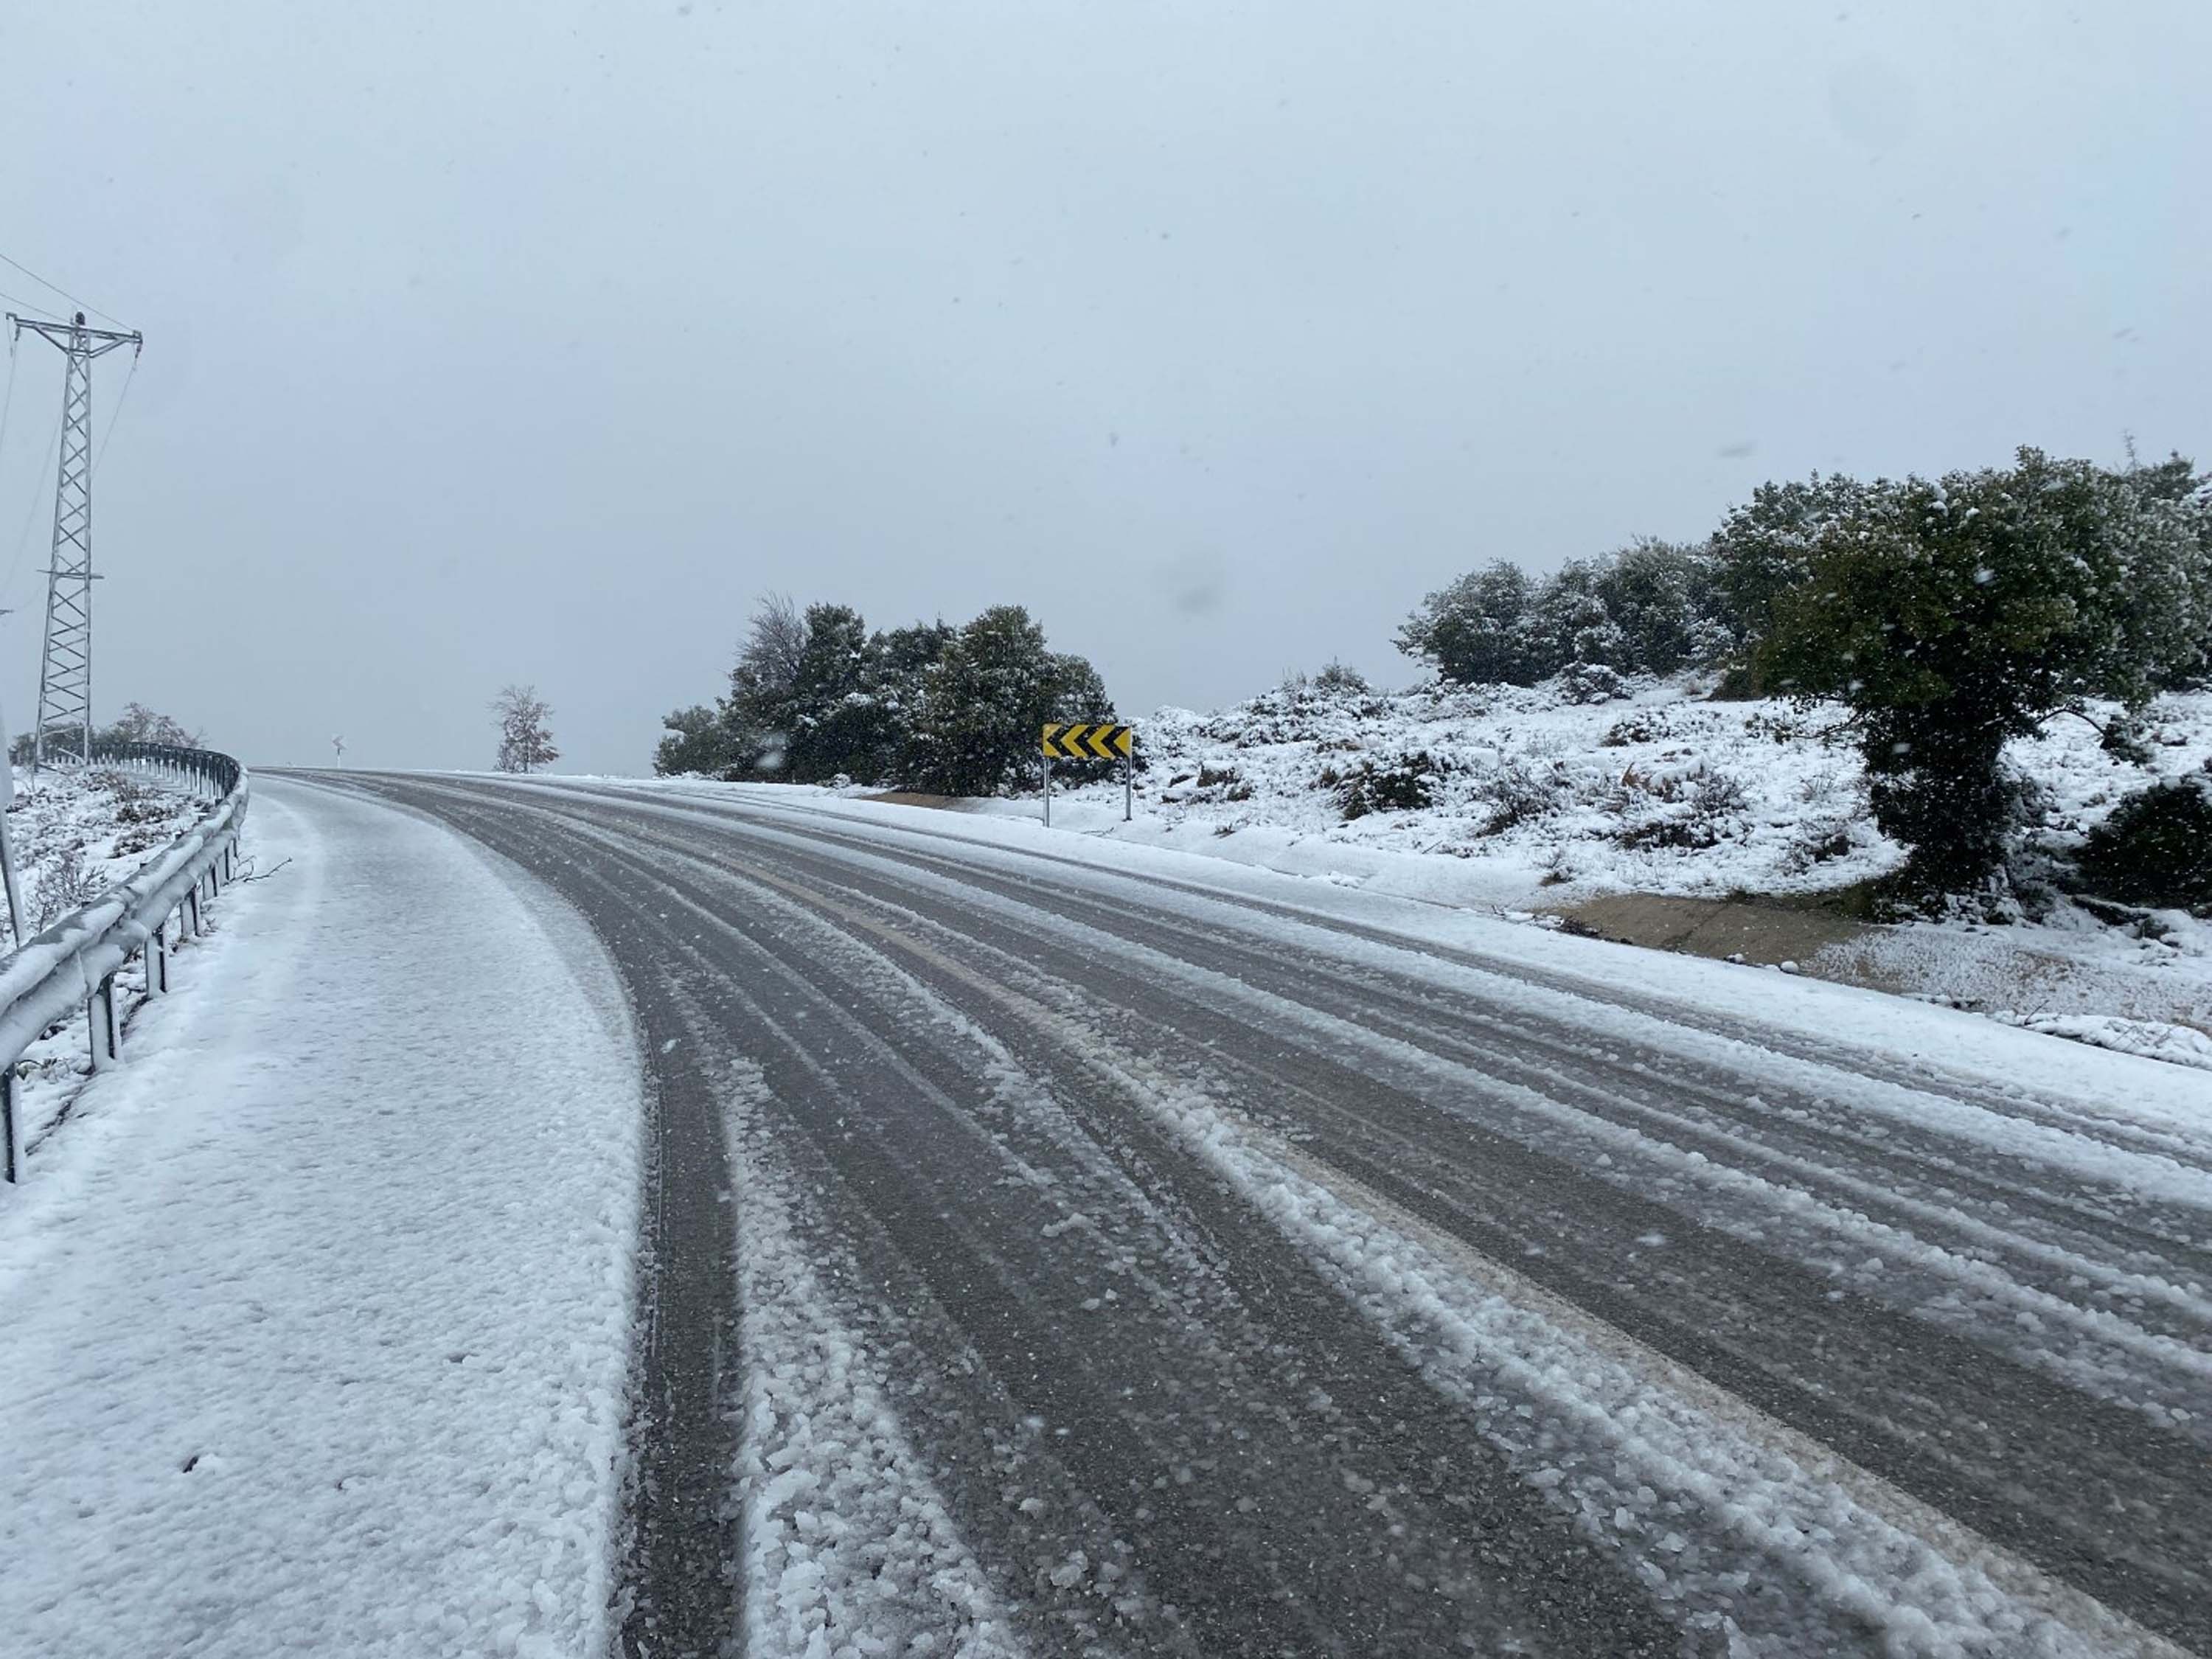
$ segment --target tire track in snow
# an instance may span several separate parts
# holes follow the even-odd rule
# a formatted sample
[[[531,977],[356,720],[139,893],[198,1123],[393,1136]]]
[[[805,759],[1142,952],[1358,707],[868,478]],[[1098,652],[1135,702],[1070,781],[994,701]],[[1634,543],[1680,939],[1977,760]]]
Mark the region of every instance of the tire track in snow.
[[[1087,984],[1078,991],[1072,991],[1068,995],[1068,1001],[1073,1005],[1097,1005],[1097,999]],[[1025,977],[1018,965],[1008,963],[995,963],[994,968],[1003,973],[995,973],[995,978],[1010,978],[1019,980]],[[2126,1575],[2152,1565],[2149,1561],[2128,1566],[2117,1582],[2126,1582]],[[2185,1595],[2185,1590],[2181,1590],[2181,1586],[2174,1586],[2172,1592],[2178,1595]],[[1116,1035],[1121,1042],[1126,1042],[1126,1030]],[[917,926],[921,920],[907,914]],[[2037,1510],[2037,1513],[2046,1513],[2046,1510]],[[896,907],[887,907],[887,909],[896,909]],[[2063,1433],[2063,1429],[2059,1429],[2059,1433]],[[1972,1427],[1970,1420],[1966,1427]]]
[[[1826,1650],[1855,1622],[1872,1629],[1887,1654],[1935,1659],[2023,1651],[2069,1659],[2113,1654],[2168,1659],[2183,1650],[2039,1571],[1531,1285],[1508,1269],[1443,1243],[1427,1229],[1214,1103],[1181,1079],[1162,1077],[1079,1019],[975,975],[969,988],[999,1002],[1024,1030],[1042,1030],[1169,1129],[1279,1228],[1440,1388],[1472,1407],[1492,1444],[1572,1516],[1594,1543],[1628,1559],[1658,1599],[1684,1606],[1731,1632],[1731,1651],[1782,1655]],[[1825,1622],[1765,1574],[1796,1577],[1842,1622]],[[1664,1493],[1692,1500],[1656,1517]]]
[[[2212,1176],[2212,1148],[2204,1139],[2070,1099],[2041,1097],[2025,1086],[2000,1087],[1923,1056],[1906,1060],[1806,1034],[1753,1024],[1739,1017],[1531,962],[1425,939],[1316,909],[1153,872],[1138,873],[1095,866],[1079,854],[979,841],[972,836],[899,823],[860,825],[851,813],[797,799],[779,802],[752,796],[741,802],[665,787],[530,780],[532,793],[621,804],[640,816],[746,829],[799,826],[810,841],[878,854],[890,848],[906,859],[975,879],[986,876],[1019,882],[1042,895],[1062,896],[1073,889],[1115,906],[1137,898],[1144,908],[1202,924],[1227,912],[1467,969],[1498,983],[1538,988],[1596,1008],[1643,1015],[1671,1033],[1702,1033],[1733,1048],[1798,1060],[1826,1072],[1889,1084],[1910,1095],[1934,1095],[2115,1150],[2164,1158],[2182,1168]],[[1231,880],[1252,872],[1232,864],[1223,873]]]
[[[880,1359],[823,1282],[792,1231],[793,1183],[761,1113],[768,1095],[758,1066],[744,1060],[734,1066],[727,1095],[743,1368],[732,1407],[744,1423],[734,1474],[743,1521],[744,1650],[754,1659],[826,1659],[837,1655],[962,1655],[972,1659],[1021,1659],[1007,1615],[963,1540],[893,1408]],[[720,1041],[693,1009],[694,1039],[710,1053]]]
[[[1287,995],[1273,982],[1273,966],[1256,955],[1211,965],[1206,940],[1167,951],[1057,913],[1023,905],[989,889],[902,872],[903,880],[999,918],[1025,934],[1027,956],[1060,939],[1097,963],[1096,977],[1135,979],[1134,997],[1163,983],[1285,1043],[1317,1045],[1352,1070],[1395,1076],[1415,1094],[1473,1088],[1507,1111],[1516,1137],[1604,1172],[1612,1182],[1708,1195],[1691,1206],[1708,1223],[1771,1248],[1764,1224],[1775,1224],[1808,1264],[1833,1271],[1872,1252],[1888,1273],[1845,1281],[1917,1316],[1957,1323],[1986,1345],[2148,1413],[2160,1426],[2194,1430],[2212,1365],[2203,1336],[2212,1325],[2212,1304],[2199,1285],[2151,1279],[2026,1239],[2005,1228],[1891,1194],[1856,1176],[1796,1157],[1774,1157],[1771,1176],[1747,1166],[1768,1160],[1753,1147],[1708,1140],[1711,1151],[1670,1138],[1689,1126],[1665,1109],[1607,1096],[1606,1111],[1566,1098],[1587,1092],[1571,1076],[1547,1088],[1516,1079],[1514,1068],[1480,1069],[1452,1056],[1448,1041],[1430,1047],[1334,1012],[1320,990]],[[2144,1297],[2179,1315],[2191,1340],[2144,1328],[2137,1304]],[[2068,1297],[2098,1281],[2130,1301],[2128,1314]],[[1912,1230],[1914,1223],[1964,1235],[1962,1247],[1933,1242]],[[1810,1251],[1800,1232],[1809,1222],[1826,1248]],[[1356,985],[1336,1000],[1358,1006]],[[1024,955],[1008,952],[1008,967],[1018,971]]]
[[[1638,1597],[1547,1516],[1541,1495],[1446,1449],[1472,1441],[1471,1425],[1405,1389],[1411,1376],[1366,1358],[1373,1339],[1319,1284],[1297,1291],[1304,1265],[1288,1251],[1253,1280],[1239,1261],[1199,1259],[1173,1234],[1151,1240],[1154,1274],[1129,1271],[1129,1247],[1109,1237],[1154,1217],[1155,1206],[1096,1152],[1043,1088],[986,1038],[988,1093],[1013,1110],[976,1114],[996,1123],[987,1141],[1044,1226],[1015,1226],[975,1208],[966,1260],[923,1218],[982,1180],[972,1155],[957,1153],[930,1185],[912,1169],[941,1138],[870,1121],[911,1092],[959,1111],[947,1095],[976,1071],[966,1054],[934,1080],[903,1061],[860,1079],[832,1025],[887,1054],[899,1021],[869,1006],[886,988],[961,1043],[981,1035],[871,949],[859,948],[769,882],[685,860],[744,902],[719,919],[710,896],[659,867],[666,901],[750,943],[757,965],[702,993],[736,1003],[714,1018],[722,1032],[756,1028],[782,1054],[793,1097],[823,1094],[794,1123],[829,1148],[844,1189],[826,1219],[839,1249],[861,1249],[879,1223],[894,1254],[872,1274],[920,1277],[907,1297],[936,1304],[916,1340],[960,1352],[961,1365],[1016,1399],[968,1398],[960,1415],[985,1425],[1001,1504],[970,1490],[965,1512],[978,1542],[993,1534],[994,1570],[1010,1574],[1054,1625],[1121,1649],[1191,1653],[1366,1652],[1345,1630],[1393,1631],[1422,1650],[1465,1641],[1500,1651],[1655,1654],[1675,1650],[1663,1620],[1638,1612]],[[1077,1328],[1098,1326],[1119,1283],[1131,1292],[1108,1322],[1143,1341],[1129,1350],[1084,1348]],[[1273,1321],[1224,1348],[1220,1326],[1242,1327],[1237,1297],[1266,1301]],[[1214,1216],[1208,1232],[1249,1259],[1249,1218]],[[887,1137],[897,1164],[862,1156],[858,1144]],[[1274,1395],[1304,1376],[1307,1399],[1297,1413]],[[1091,1214],[1062,1212],[1056,1195],[1079,1190]],[[1087,1273],[1068,1257],[1086,1243],[1101,1250]],[[1077,1299],[1091,1273],[1105,1294]],[[1244,1282],[1224,1301],[1223,1273]]]
[[[1286,1212],[1271,1218],[1278,1228],[1302,1250],[1301,1261],[1306,1261],[1336,1288],[1333,1293],[1359,1304],[1362,1311],[1410,1361],[1419,1364],[1437,1394],[1456,1398],[1477,1414],[1496,1408],[1480,1405],[1483,1395],[1452,1369],[1457,1364],[1462,1372],[1471,1364],[1486,1364],[1493,1371],[1511,1369],[1498,1364],[1498,1349],[1513,1352],[1513,1343],[1527,1343],[1534,1338],[1515,1328],[1483,1331],[1474,1316],[1485,1310],[1481,1302],[1474,1303],[1474,1313],[1468,1308],[1468,1285],[1480,1285],[1482,1276],[1470,1268],[1467,1261],[1453,1261],[1448,1252],[1431,1251],[1432,1261],[1422,1261],[1419,1250],[1425,1247],[1408,1235],[1418,1231],[1402,1217],[1391,1217],[1385,1206],[1361,1194],[1328,1164],[1312,1164],[1312,1155],[1322,1148],[1290,1148],[1270,1140],[1262,1130],[1206,1091],[1193,1091],[1186,1078],[1143,1078],[1140,1066],[1117,1083],[1100,1072],[1093,1086],[1083,1086],[1061,1070],[1064,1062],[1035,1060],[1036,1046],[1022,1052],[1020,1039],[1034,1023],[1027,1014],[1012,1027],[997,1020],[988,1023],[1022,1055],[1020,1061],[1033,1084],[1044,1084],[1046,1092],[1060,1098],[1065,1110],[1109,1135],[1114,1131],[1105,1121],[1134,1109],[1163,1133],[1168,1133],[1194,1158],[1219,1139],[1211,1129],[1195,1137],[1188,1129],[1175,1129],[1175,1115],[1202,1109],[1212,1114],[1234,1134],[1250,1134],[1249,1148],[1256,1148],[1262,1161],[1255,1167],[1256,1186],[1237,1186],[1232,1178],[1232,1188],[1240,1194],[1239,1203],[1255,1203],[1261,1210],[1279,1200],[1267,1196],[1289,1191],[1302,1205],[1315,1194],[1304,1194],[1282,1172],[1304,1176],[1318,1191],[1318,1200],[1349,1209],[1349,1218],[1294,1206],[1297,1213],[1310,1218],[1316,1213],[1330,1226],[1360,1242],[1360,1260],[1370,1263],[1381,1255],[1394,1276],[1395,1295],[1402,1291],[1412,1297],[1387,1319],[1376,1313],[1376,1298],[1381,1292],[1370,1286],[1362,1291],[1353,1259],[1339,1259],[1322,1248],[1310,1227],[1297,1239],[1291,1239],[1297,1228],[1285,1228]],[[2147,1641],[2122,1626],[2096,1626],[2094,1612],[2085,1614],[2076,1603],[2072,1610],[2036,1605],[2044,1599],[2067,1599],[2063,1590],[2055,1590],[2049,1582],[2039,1582],[2016,1563],[1978,1551],[1975,1542],[1962,1528],[1935,1544],[1917,1535],[1911,1509],[1895,1495],[1866,1486],[1862,1476],[1850,1474],[1842,1485],[1857,1492],[1875,1491],[1879,1502],[1856,1502],[1856,1510],[1848,1504],[1841,1510],[1830,1510],[1820,1505],[1830,1500],[1814,1486],[1814,1498],[1801,1504],[1796,1497],[1782,1510],[1800,1540],[1794,1547],[1782,1533],[1775,1533],[1760,1544],[1755,1528],[1732,1533],[1741,1559],[1745,1551],[1754,1556],[1762,1547],[1780,1563],[1805,1557],[1796,1566],[1782,1566],[1782,1577],[1797,1577],[1802,1573],[1820,1580],[1825,1566],[1836,1566],[1836,1557],[1843,1560],[1843,1575],[1828,1580],[1820,1594],[1824,1603],[1854,1617],[1872,1617],[1881,1625],[1883,1619],[1869,1600],[1887,1596],[1896,1602],[1885,1628],[1910,1651],[1917,1643],[1926,1652],[1966,1652],[1970,1650],[2007,1653],[2028,1638],[2028,1631],[2039,1620],[2045,1638],[2064,1644],[2070,1632],[2084,1628],[2100,1628],[2100,1641]],[[931,880],[926,872],[900,868],[896,861],[874,854],[850,857],[840,881],[852,895],[885,915],[893,914],[899,906],[879,892],[861,895],[860,890],[873,879],[876,887],[898,890],[909,908],[896,925],[908,927],[969,957],[977,949],[971,935],[975,929],[975,913],[1006,915],[1006,927],[1027,926],[1032,941],[1042,934],[1057,938],[1060,953],[1087,951],[1099,963],[1114,963],[1115,973],[1145,973],[1178,995],[1195,980],[1184,972],[1181,981],[1170,973],[1162,974],[1158,954],[1128,947],[1128,942],[1112,942],[1068,927],[1040,926],[1036,914],[1022,914],[1019,923],[1008,911],[1018,911],[1013,905],[979,905],[975,891],[951,880]],[[1623,1486],[1621,1472],[1616,1466],[1598,1473],[1613,1483],[1610,1492],[1589,1483],[1595,1477],[1587,1468],[1567,1472],[1563,1464],[1552,1464],[1563,1469],[1559,1480],[1552,1483],[1550,1502],[1563,1505],[1599,1540],[1606,1532],[1603,1504],[1606,1495],[1625,1495],[1630,1501],[1614,1504],[1614,1518],[1624,1510],[1633,1524],[1644,1524],[1640,1491],[1648,1486],[1659,1496],[1662,1483],[1647,1477],[1634,1486]],[[1724,1459],[1705,1472],[1717,1483],[1713,1493],[1747,1489],[1762,1480],[1784,1480],[1788,1468],[1775,1468],[1765,1464],[1730,1462]],[[1596,1422],[1582,1421],[1583,1433],[1595,1433],[1598,1422],[1613,1422],[1625,1412],[1653,1409],[1634,1395],[1607,1395],[1591,1378],[1604,1378],[1604,1372],[1599,1368],[1574,1372],[1589,1383],[1589,1389],[1603,1401]],[[766,842],[788,842],[787,833],[771,836],[748,836],[748,858],[773,858],[784,872],[796,872],[805,861],[802,853],[789,845],[763,845]],[[1097,1052],[1098,1032],[1078,1019],[1073,1025],[1056,1031],[1053,1040],[1062,1053],[1083,1053],[1087,1041],[1091,1060],[1104,1060]],[[1462,1346],[1455,1359],[1450,1327],[1431,1304],[1431,1297],[1447,1313],[1479,1330],[1491,1347]],[[1725,1595],[1726,1585],[1717,1579],[1699,1584],[1698,1562],[1691,1562],[1679,1577],[1685,1597],[1706,1597],[1710,1595]],[[796,972],[805,957],[829,950],[812,938],[791,938],[780,945],[786,965]],[[1160,1197],[1203,1210],[1206,1202],[1202,1191],[1180,1176],[1173,1176],[1170,1186],[1182,1186],[1182,1192],[1161,1192]],[[1522,1406],[1537,1385],[1527,1376],[1519,1376],[1506,1388],[1493,1381],[1488,1389],[1499,1401],[1511,1401],[1514,1389],[1520,1389]],[[1647,1448],[1628,1459],[1632,1470],[1657,1466],[1651,1460],[1674,1458],[1682,1447],[1669,1447],[1662,1441],[1658,1452]],[[721,838],[721,850],[705,844],[707,839],[692,833],[690,858],[704,858],[710,863],[732,848],[729,838]],[[1076,1002],[1096,994],[1091,981],[1098,976],[1072,973],[1066,982],[1069,998]],[[1645,1354],[1625,1369],[1630,1384],[1649,1382],[1655,1356]],[[1848,1522],[1843,1536],[1850,1540],[1848,1551],[1835,1551],[1834,1540],[1818,1536],[1818,1528],[1836,1534],[1836,1516]],[[1685,1547],[1701,1543],[1701,1534],[1711,1529],[1681,1525]],[[1486,1429],[1501,1429],[1505,1438],[1518,1436],[1512,1421],[1492,1417]],[[1504,1297],[1510,1308],[1526,1313],[1526,1297],[1507,1289]],[[1291,1030],[1279,1035],[1259,1041],[1261,1051],[1294,1039]],[[1628,1545],[1607,1540],[1603,1548],[1624,1553],[1624,1559],[1638,1559]],[[1154,1180],[1168,1170],[1168,1159],[1156,1159],[1146,1166]],[[514,819],[514,810],[489,802],[491,817]],[[1898,1613],[1898,1606],[1916,1606],[1928,1624],[1914,1624],[1910,1613]],[[1553,1397],[1547,1410],[1573,1416],[1564,1401]],[[1590,1356],[1571,1353],[1567,1361],[1571,1369],[1590,1364]],[[1779,1640],[1778,1631],[1791,1631],[1794,1626],[1767,1621],[1767,1633]],[[612,832],[617,839],[623,838],[623,825],[602,825],[599,834]],[[1717,1555],[1723,1571],[1744,1570],[1729,1565],[1724,1551]],[[1627,1537],[1637,1537],[1634,1526],[1616,1526],[1612,1529]],[[768,952],[780,946],[773,937],[756,943]],[[1036,983],[1036,970],[1023,975],[998,975],[998,980],[1019,977]],[[1754,1439],[1754,1451],[1772,1452],[1775,1447]],[[866,881],[855,873],[859,866],[875,870]],[[1709,1408],[1703,1419],[1692,1413],[1692,1421],[1701,1427],[1712,1413]],[[1659,1558],[1676,1558],[1684,1552],[1658,1550]],[[1917,1547],[1931,1552],[1931,1558],[1922,1559],[1912,1553]],[[1114,1039],[1125,1042],[1129,1030],[1116,1029]],[[1614,1462],[1620,1462],[1626,1454],[1614,1443]],[[1129,1155],[1125,1145],[1112,1148],[1117,1157]],[[1854,1581],[1866,1594],[1854,1602]],[[1562,1322],[1540,1321],[1545,1328],[1563,1328]],[[947,988],[942,980],[930,980],[937,992]],[[1657,1559],[1650,1563],[1663,1574],[1668,1570]],[[864,1190],[866,1179],[851,1190],[855,1198]],[[1036,1114],[1046,1109],[1046,1102],[1032,1102]],[[629,830],[629,841],[645,841],[633,830]],[[902,950],[893,940],[878,940],[878,944]],[[1255,994],[1251,1006],[1263,1005],[1265,999]],[[856,1175],[865,1175],[868,1166],[853,1166]],[[1119,1107],[1105,1102],[1109,1094],[1120,1100]],[[1813,1525],[1802,1529],[1797,1522],[1808,1518]],[[1812,1474],[1800,1462],[1797,1474]],[[1668,1419],[1667,1411],[1659,1411],[1662,1425]],[[1547,1468],[1535,1468],[1535,1476],[1547,1474]],[[1976,1582],[1972,1573],[1981,1573],[1984,1582]],[[1894,1530],[1886,1534],[1880,1530],[1886,1524]],[[1739,1589],[1757,1590],[1749,1583]],[[769,872],[752,872],[753,876],[765,876]],[[1817,1548],[1808,1548],[1807,1536]],[[1983,1617],[1981,1625],[1975,1624],[1975,1617]],[[1895,1516],[1905,1516],[1905,1522],[1898,1522]],[[1681,1484],[1678,1474],[1669,1478]],[[1900,1574],[1907,1582],[1897,1583]],[[1853,1568],[1862,1568],[1854,1578]],[[2157,1650],[2154,1644],[2144,1650]],[[1056,1012],[1066,1016],[1066,1008]],[[1468,1353],[1479,1357],[1468,1361]]]

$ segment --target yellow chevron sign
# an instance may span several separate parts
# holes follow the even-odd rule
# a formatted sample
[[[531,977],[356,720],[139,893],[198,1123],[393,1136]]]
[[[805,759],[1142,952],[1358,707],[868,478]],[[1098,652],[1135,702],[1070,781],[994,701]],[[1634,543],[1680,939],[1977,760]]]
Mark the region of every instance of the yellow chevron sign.
[[[1046,757],[1076,760],[1128,758],[1133,750],[1134,730],[1127,725],[1092,723],[1084,724],[1054,723],[1043,726],[1042,748]]]

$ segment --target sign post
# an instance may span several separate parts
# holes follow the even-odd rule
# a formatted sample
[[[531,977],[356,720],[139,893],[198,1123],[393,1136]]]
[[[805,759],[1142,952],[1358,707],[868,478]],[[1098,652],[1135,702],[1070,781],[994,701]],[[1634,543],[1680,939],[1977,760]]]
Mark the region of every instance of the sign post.
[[[1132,726],[1108,722],[1048,723],[1042,727],[1042,745],[1044,781],[1044,823],[1049,827],[1052,763],[1054,757],[1078,760],[1111,760],[1119,757],[1124,763],[1125,823],[1133,818],[1134,732]]]

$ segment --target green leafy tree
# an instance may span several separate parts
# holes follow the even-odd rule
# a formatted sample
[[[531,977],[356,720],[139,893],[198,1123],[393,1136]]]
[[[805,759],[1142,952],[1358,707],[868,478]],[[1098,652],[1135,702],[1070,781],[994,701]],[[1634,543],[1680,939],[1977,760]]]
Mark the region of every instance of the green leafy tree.
[[[1400,629],[1396,642],[1401,653],[1430,662],[1444,679],[1462,684],[1532,684],[1546,672],[1531,651],[1527,626],[1538,589],[1535,581],[1516,564],[1501,560],[1462,577],[1446,587],[1428,595]]]
[[[952,795],[993,795],[1019,784],[1037,769],[1041,726],[1054,720],[1112,720],[1113,708],[1097,672],[1083,658],[1049,652],[1042,628],[1018,605],[993,606],[959,629],[921,678],[920,702],[900,762],[901,781],[908,787]]]
[[[1795,582],[1767,595],[1768,630],[1756,649],[1757,671],[1766,683],[1806,699],[1837,698],[1845,704],[1864,759],[1876,822],[1913,851],[1909,875],[1922,896],[1966,890],[1999,867],[2024,796],[2002,764],[2004,744],[2062,712],[2091,715],[2088,699],[2104,695],[2138,709],[2162,684],[2203,671],[2207,614],[2212,605],[2194,495],[2174,500],[2124,474],[2023,448],[2014,467],[1860,486],[1820,480],[1829,499],[1848,504],[1808,531]]]
[[[1444,678],[1460,683],[1533,684],[1578,665],[1600,665],[1624,672],[1668,673],[1721,659],[1735,647],[1716,581],[1716,560],[1709,550],[1643,538],[1614,553],[1570,562],[1553,575],[1536,580],[1508,562],[1497,562],[1427,597],[1400,629],[1399,648],[1432,663]]]
[[[878,775],[895,733],[890,716],[872,691],[872,647],[864,619],[854,608],[838,605],[814,605],[805,612],[805,638],[794,670],[788,714],[788,775],[793,782],[822,782],[841,775],[871,781]]]
[[[742,769],[746,760],[717,708],[699,705],[671,712],[662,719],[665,732],[657,746],[653,758],[653,771],[659,775],[696,775],[721,778]]]
[[[1718,660],[1733,648],[1734,640],[1720,615],[1715,560],[1708,550],[1642,538],[1600,562],[1595,586],[1613,635],[1618,658],[1583,657],[1579,660],[1602,662],[1623,672],[1664,675]]]
[[[1537,590],[1527,624],[1531,655],[1541,678],[1548,678],[1577,664],[1601,664],[1619,669],[1627,667],[1626,637],[1613,618],[1607,598],[1604,562],[1592,559],[1571,559]]]
[[[1814,474],[1809,480],[1759,485],[1749,503],[1733,508],[1710,543],[1716,615],[1729,634],[1733,648],[1753,650],[1770,634],[1776,599],[1808,579],[1815,547],[1837,527],[1863,512],[1869,495],[1888,488],[1885,483],[1869,486],[1848,477]]]

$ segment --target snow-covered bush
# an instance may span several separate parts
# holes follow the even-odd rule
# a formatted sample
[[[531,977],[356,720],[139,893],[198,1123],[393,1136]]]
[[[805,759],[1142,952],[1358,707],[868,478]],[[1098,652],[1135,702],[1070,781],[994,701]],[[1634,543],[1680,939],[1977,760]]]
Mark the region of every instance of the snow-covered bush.
[[[1563,703],[1582,706],[1621,700],[1630,696],[1630,687],[1622,675],[1611,667],[1598,662],[1573,665],[1561,672],[1556,683],[1559,697]]]
[[[1642,708],[1634,710],[1614,722],[1599,739],[1600,746],[1616,747],[1645,744],[1667,739],[1674,734],[1664,708]]]
[[[1342,816],[1346,823],[1380,811],[1422,810],[1432,806],[1446,767],[1425,750],[1381,759],[1365,758],[1335,786]]]
[[[1607,806],[1623,820],[1613,836],[1621,846],[1638,849],[1665,848],[1695,851],[1710,848],[1739,833],[1749,798],[1737,778],[1694,758],[1632,766],[1624,775]]]
[[[2086,837],[2077,859],[2082,884],[2089,892],[2122,901],[2212,915],[2212,771],[2159,782],[2126,798]]]
[[[1372,691],[1370,683],[1358,670],[1337,659],[1332,659],[1313,676],[1310,684],[1314,693],[1330,697],[1348,696],[1366,696]]]
[[[1480,830],[1484,836],[1496,836],[1553,815],[1572,796],[1572,782],[1565,763],[1557,759],[1540,762],[1525,756],[1504,756],[1476,782],[1474,798],[1490,809]]]
[[[32,867],[33,899],[31,932],[41,932],[87,905],[104,887],[88,867],[84,848],[76,845],[59,845],[45,848]]]

